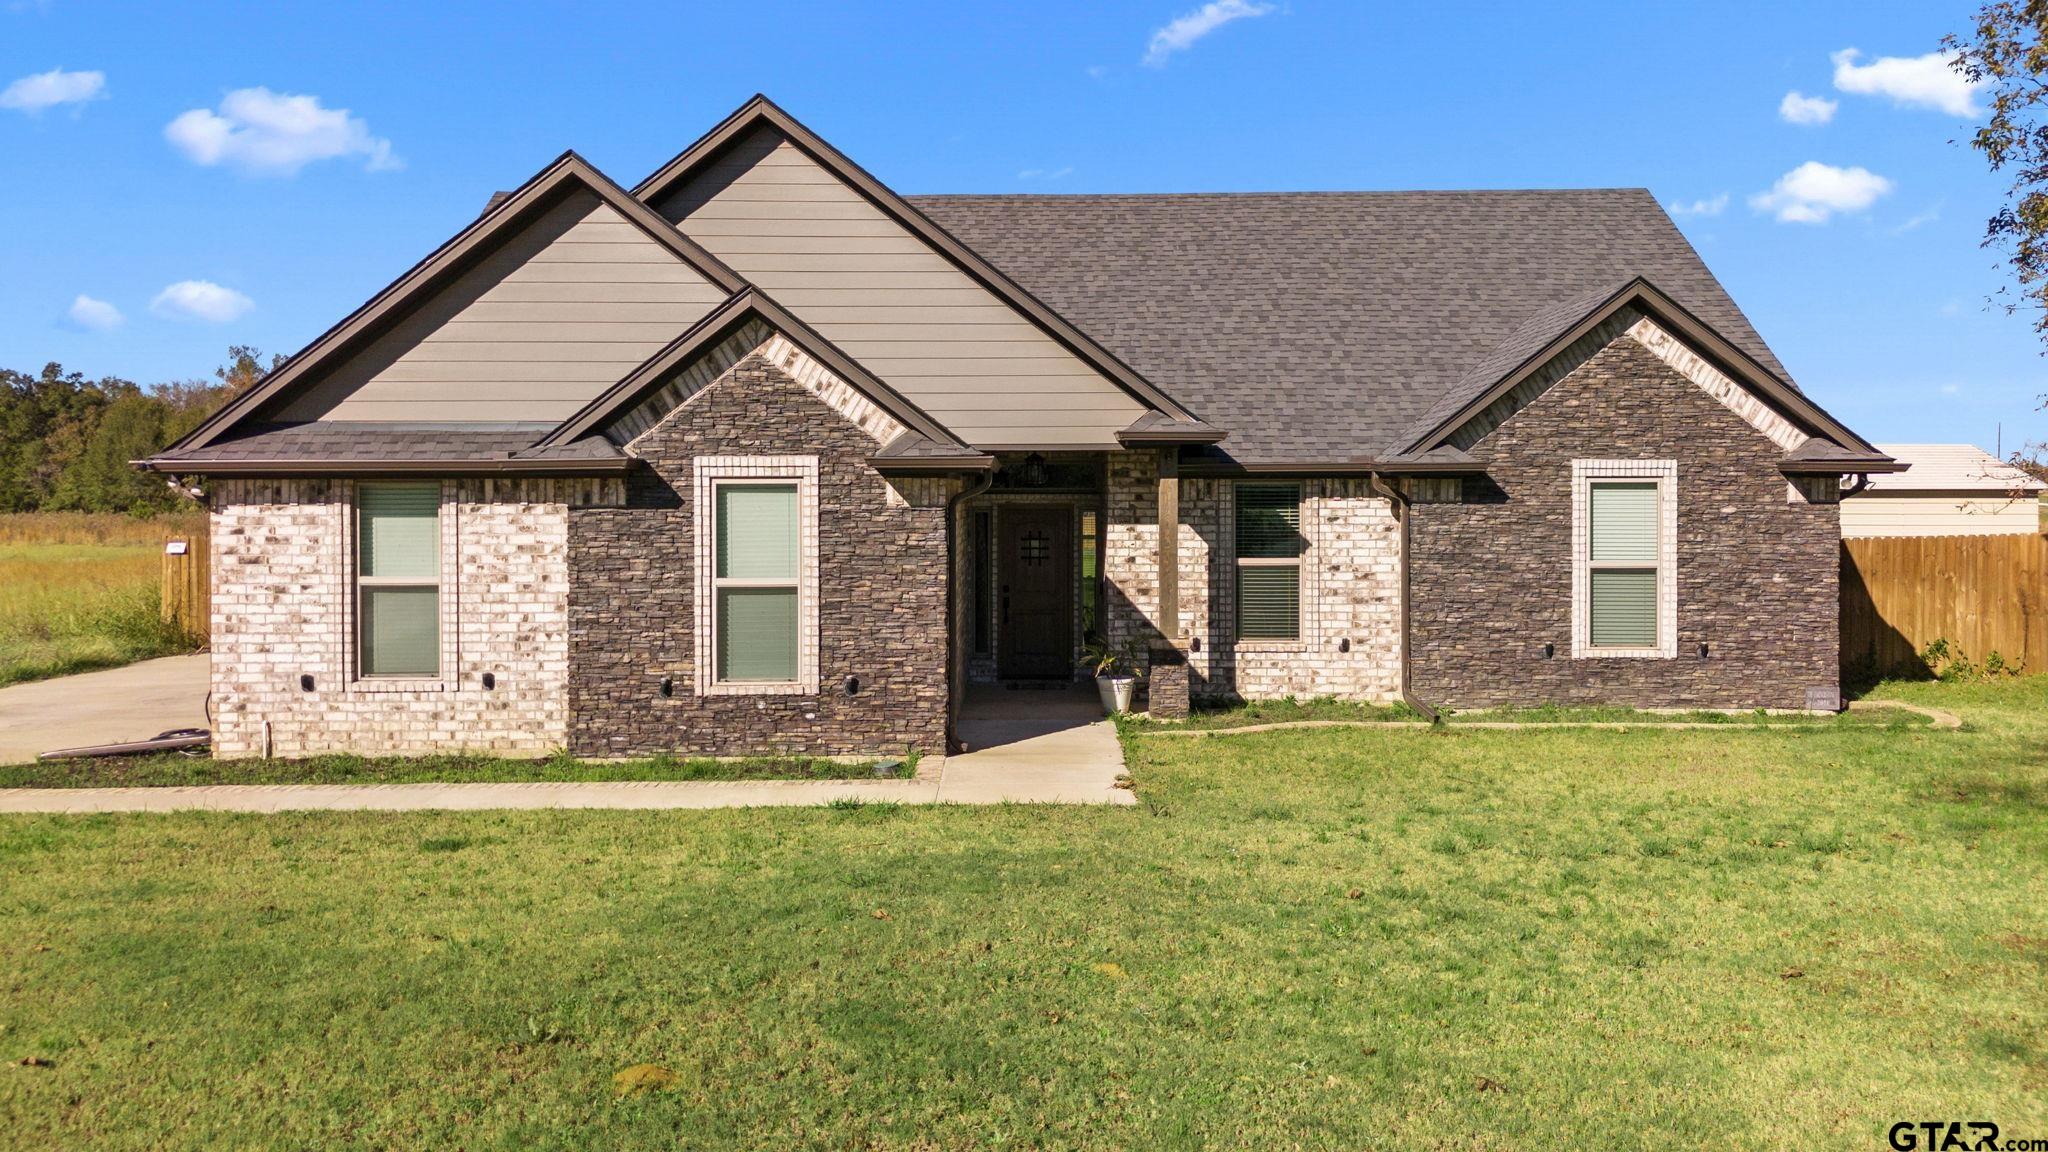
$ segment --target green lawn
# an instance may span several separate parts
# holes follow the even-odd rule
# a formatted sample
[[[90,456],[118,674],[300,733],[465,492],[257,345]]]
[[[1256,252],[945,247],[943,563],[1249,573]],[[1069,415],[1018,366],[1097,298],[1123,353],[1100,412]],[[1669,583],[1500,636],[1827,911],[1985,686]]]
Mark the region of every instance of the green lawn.
[[[891,1148],[1879,1148],[1896,1120],[1992,1118],[2008,1136],[2048,1136],[2048,678],[1999,684],[1893,686],[1883,692],[1961,712],[1965,730],[1827,724],[1726,731],[1323,729],[1194,741],[1130,734],[1136,808],[862,808],[655,813],[317,814],[0,818],[0,1061],[0,1097],[0,1144],[27,1147]],[[672,1071],[672,1085],[619,1099],[613,1075],[643,1062]]]
[[[337,755],[298,759],[215,760],[209,756],[168,753],[145,756],[0,765],[0,787],[78,787],[185,786],[219,784],[367,784],[477,782],[513,782],[807,780],[889,777],[905,778],[915,773],[915,762],[900,758],[847,762],[815,757],[701,758],[654,757],[626,760],[588,761],[561,755],[542,758],[508,758],[470,754],[383,758]]]

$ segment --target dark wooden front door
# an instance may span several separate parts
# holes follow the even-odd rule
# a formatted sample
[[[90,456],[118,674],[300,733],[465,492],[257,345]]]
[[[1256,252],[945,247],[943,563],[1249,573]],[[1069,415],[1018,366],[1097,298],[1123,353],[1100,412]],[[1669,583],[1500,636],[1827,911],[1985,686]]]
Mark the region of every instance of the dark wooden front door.
[[[1005,679],[1068,678],[1072,672],[1072,510],[1065,507],[1010,506],[999,509],[997,577],[999,581],[998,674]]]

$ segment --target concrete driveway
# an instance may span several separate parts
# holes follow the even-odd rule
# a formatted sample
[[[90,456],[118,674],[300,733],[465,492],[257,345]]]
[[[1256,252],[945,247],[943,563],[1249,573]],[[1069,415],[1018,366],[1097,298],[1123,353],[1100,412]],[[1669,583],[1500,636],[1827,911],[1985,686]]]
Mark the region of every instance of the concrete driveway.
[[[0,688],[0,764],[31,761],[40,753],[57,749],[151,738],[164,730],[208,727],[204,706],[208,690],[209,655],[201,653],[151,660],[117,668]]]

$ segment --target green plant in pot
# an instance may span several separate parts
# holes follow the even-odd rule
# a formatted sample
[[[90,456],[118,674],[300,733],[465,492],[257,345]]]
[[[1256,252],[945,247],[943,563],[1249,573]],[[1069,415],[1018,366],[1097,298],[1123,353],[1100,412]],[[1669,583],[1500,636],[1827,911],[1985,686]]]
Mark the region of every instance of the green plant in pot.
[[[1104,711],[1109,714],[1123,713],[1131,711],[1137,682],[1138,668],[1135,646],[1128,641],[1121,645],[1115,645],[1099,637],[1090,636],[1082,647],[1083,664],[1094,676]]]

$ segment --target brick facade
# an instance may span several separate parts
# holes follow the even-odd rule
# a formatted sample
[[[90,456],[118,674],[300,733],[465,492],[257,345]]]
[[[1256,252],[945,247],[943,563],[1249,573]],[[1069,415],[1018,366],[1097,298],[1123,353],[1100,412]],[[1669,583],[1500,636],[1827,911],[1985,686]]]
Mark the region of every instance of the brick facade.
[[[470,749],[540,755],[567,742],[567,509],[617,496],[617,482],[556,480],[442,482],[441,676],[414,680],[365,680],[355,677],[353,483],[343,480],[231,480],[211,485],[212,609],[211,691],[217,757],[302,756],[333,752],[412,755]]]
[[[948,704],[945,503],[951,483],[888,483],[866,463],[878,447],[877,438],[759,350],[689,397],[630,445],[647,466],[633,474],[623,507],[576,509],[569,518],[569,748],[578,755],[601,756],[668,750],[709,754],[780,752],[820,754],[943,752]],[[708,695],[699,692],[694,459],[750,457],[816,458],[817,576],[816,693]]]
[[[1829,699],[1838,682],[1837,599],[1839,532],[1836,504],[1812,501],[1778,471],[1787,435],[1750,397],[1719,392],[1719,376],[1694,358],[1676,357],[1654,326],[1632,332],[1632,319],[1603,334],[1604,343],[1566,356],[1548,387],[1523,398],[1468,448],[1487,468],[1486,480],[1467,480],[1456,503],[1417,503],[1413,509],[1411,565],[1412,689],[1425,702],[1465,708],[1551,702],[1659,706],[1802,708]],[[1573,657],[1573,460],[1675,461],[1677,504],[1676,656],[1669,658]]]
[[[1399,686],[1399,528],[1387,499],[1372,492],[1364,479],[1307,479],[1302,482],[1302,616],[1298,641],[1235,640],[1234,481],[1190,478],[1182,480],[1179,549],[1180,621],[1189,638],[1198,642],[1188,659],[1192,696],[1202,702],[1318,695],[1381,701],[1394,698]],[[1133,640],[1142,655],[1157,634],[1158,588],[1156,455],[1149,451],[1112,454],[1107,468],[1105,573],[1108,632],[1114,641]]]

